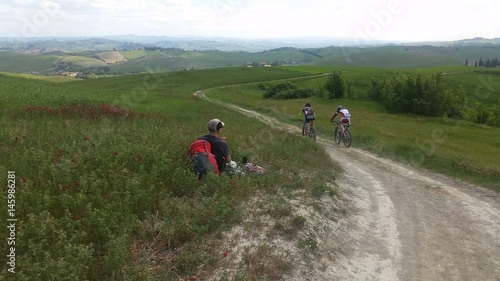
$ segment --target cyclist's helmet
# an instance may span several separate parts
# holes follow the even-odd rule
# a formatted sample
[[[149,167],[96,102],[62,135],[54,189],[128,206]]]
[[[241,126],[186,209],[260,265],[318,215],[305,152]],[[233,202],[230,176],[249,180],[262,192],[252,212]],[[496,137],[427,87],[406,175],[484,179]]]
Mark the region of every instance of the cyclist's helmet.
[[[306,103],[305,107],[311,107],[311,104],[310,103]]]
[[[337,108],[337,112],[338,112],[343,108],[342,105],[338,105]]]

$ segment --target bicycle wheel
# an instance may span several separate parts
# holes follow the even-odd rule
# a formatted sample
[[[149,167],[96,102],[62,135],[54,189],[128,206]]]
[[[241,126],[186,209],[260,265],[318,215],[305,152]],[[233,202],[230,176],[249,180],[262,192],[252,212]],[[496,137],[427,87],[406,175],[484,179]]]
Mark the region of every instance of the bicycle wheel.
[[[351,143],[351,133],[349,129],[350,128],[345,128],[344,131],[344,135],[343,142],[344,144],[347,148],[350,147]]]
[[[316,140],[316,133],[314,127],[310,127],[309,133],[309,137],[313,139],[315,142]]]
[[[334,140],[336,144],[340,144],[341,138],[338,131],[338,127],[336,127],[334,133]]]

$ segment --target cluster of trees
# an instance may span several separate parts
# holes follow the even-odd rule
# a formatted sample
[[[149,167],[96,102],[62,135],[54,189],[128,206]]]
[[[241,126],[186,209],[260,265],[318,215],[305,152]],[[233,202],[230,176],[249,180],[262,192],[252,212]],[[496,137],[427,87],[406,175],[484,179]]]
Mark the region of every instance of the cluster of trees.
[[[374,100],[378,101],[385,105],[390,112],[399,113],[409,113],[427,116],[439,116],[460,117],[461,113],[461,109],[466,95],[462,92],[455,92],[443,86],[442,79],[442,73],[426,75],[420,74],[414,75],[401,73],[391,78],[373,78],[368,89],[368,96]]]
[[[391,78],[381,79],[372,79],[368,92],[369,97],[384,104],[392,113],[409,113],[426,116],[446,116],[452,118],[461,119],[480,124],[485,124],[493,126],[500,126],[500,107],[493,105],[486,105],[482,103],[466,97],[464,89],[454,90],[446,87],[442,81],[442,73],[436,73],[427,75],[418,74],[414,75],[410,74],[399,74]]]
[[[493,68],[500,67],[500,63],[498,58],[492,59],[487,59],[483,61],[483,60],[481,57],[480,60],[475,62],[474,66],[476,67],[480,67]],[[469,64],[468,60],[467,59],[465,65],[468,66]]]
[[[158,50],[162,51],[179,52],[183,53],[186,52],[182,49],[178,48],[170,48],[172,47],[166,48],[154,46],[146,46],[145,45],[144,50],[149,51],[154,51]]]
[[[346,84],[344,80],[340,71],[331,74],[325,84],[321,86],[319,90],[317,90],[310,88],[300,88],[295,84],[288,82],[279,83],[271,86],[267,87],[263,84],[259,86],[261,90],[265,90],[263,97],[267,99],[269,98],[280,99],[292,99],[307,98],[313,96],[318,96],[326,91],[330,99],[337,98],[343,98],[346,92]],[[347,84],[347,92],[350,92],[350,88]]]
[[[78,71],[78,73],[77,78],[86,79],[91,79],[99,77],[97,76],[107,75],[111,74],[110,69],[110,68],[106,66],[101,66],[103,67],[97,67],[83,68]]]

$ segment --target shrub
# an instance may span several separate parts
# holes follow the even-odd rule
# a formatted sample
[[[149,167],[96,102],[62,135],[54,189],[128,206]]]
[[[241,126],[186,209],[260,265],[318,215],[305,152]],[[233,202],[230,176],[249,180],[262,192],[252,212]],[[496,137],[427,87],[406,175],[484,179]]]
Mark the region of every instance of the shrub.
[[[304,88],[306,89],[296,89],[288,90],[281,92],[280,92],[273,97],[276,99],[296,99],[307,98],[315,95],[315,91],[314,90],[309,88]]]
[[[289,90],[294,90],[298,88],[296,85],[289,82],[284,82],[272,86],[267,89],[266,92],[263,97],[266,98],[273,98],[278,94],[281,92],[283,92]]]
[[[345,88],[345,84],[340,71],[339,71],[332,73],[329,77],[325,85],[325,88],[329,95],[329,98],[333,99],[334,98],[343,98],[344,96]]]
[[[432,75],[423,75],[419,74],[415,75],[403,74],[399,74],[391,79],[372,79],[368,92],[369,97],[384,104],[390,111],[397,113],[408,113],[426,116],[441,116],[446,115],[450,117],[456,117],[461,114],[459,108],[462,108],[464,100],[464,95],[463,91],[454,92],[445,88],[441,82],[441,73],[437,73]]]
[[[296,85],[289,82],[280,83],[268,88],[263,96],[265,98],[270,99],[268,98],[281,99],[294,99],[307,98],[316,95],[316,90],[309,88],[305,88],[299,89]]]

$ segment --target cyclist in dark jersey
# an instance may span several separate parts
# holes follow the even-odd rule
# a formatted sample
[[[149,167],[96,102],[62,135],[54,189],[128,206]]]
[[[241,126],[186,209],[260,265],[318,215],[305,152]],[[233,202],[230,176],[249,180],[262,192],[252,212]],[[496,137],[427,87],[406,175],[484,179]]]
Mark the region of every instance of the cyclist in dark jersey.
[[[306,132],[304,131],[306,123],[311,123],[311,126],[314,127],[315,123],[315,114],[313,109],[312,108],[310,103],[307,103],[303,109],[301,111],[298,117],[300,121],[302,113],[304,116],[304,121],[302,129],[302,135],[305,136],[306,134]]]

